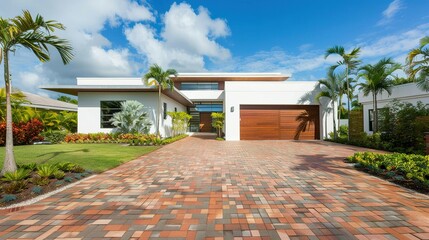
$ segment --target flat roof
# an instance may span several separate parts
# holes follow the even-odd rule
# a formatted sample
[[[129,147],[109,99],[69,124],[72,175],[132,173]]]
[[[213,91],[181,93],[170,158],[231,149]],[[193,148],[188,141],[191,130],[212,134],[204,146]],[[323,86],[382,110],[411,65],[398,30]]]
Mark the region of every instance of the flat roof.
[[[159,90],[155,87],[151,87],[140,85],[47,85],[39,87],[43,89],[72,95],[77,96],[79,92],[156,92]],[[163,94],[173,99],[186,106],[190,106],[193,105],[192,101],[184,95],[176,88],[174,88],[174,92],[168,89],[162,91]]]
[[[274,72],[270,73],[237,73],[215,72],[209,72],[205,73],[179,73],[175,80],[180,82],[185,81],[284,81],[291,77],[290,75],[286,75],[279,73]]]

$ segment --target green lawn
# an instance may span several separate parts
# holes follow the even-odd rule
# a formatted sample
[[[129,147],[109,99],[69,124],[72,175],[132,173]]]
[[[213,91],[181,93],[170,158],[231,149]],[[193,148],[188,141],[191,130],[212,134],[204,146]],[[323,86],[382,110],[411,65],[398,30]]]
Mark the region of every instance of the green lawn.
[[[70,162],[78,164],[84,168],[96,172],[102,172],[115,167],[132,160],[140,156],[160,148],[156,146],[125,146],[118,144],[55,144],[53,145],[38,145],[16,146],[14,148],[15,158],[18,164],[37,163],[42,164],[47,163],[52,164],[60,162]],[[0,147],[0,167],[2,167],[4,158],[5,151],[4,147]]]

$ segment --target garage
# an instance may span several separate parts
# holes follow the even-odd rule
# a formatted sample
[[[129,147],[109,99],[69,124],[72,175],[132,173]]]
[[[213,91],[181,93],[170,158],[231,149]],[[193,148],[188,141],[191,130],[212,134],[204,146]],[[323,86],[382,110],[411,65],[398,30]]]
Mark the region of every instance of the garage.
[[[319,105],[240,105],[240,140],[311,140],[320,139],[319,112]]]

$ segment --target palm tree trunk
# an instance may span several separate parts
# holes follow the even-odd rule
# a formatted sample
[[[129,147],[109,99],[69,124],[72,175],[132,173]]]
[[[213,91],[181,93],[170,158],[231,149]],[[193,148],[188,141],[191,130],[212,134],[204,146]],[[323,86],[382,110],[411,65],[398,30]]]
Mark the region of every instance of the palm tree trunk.
[[[337,138],[337,132],[336,123],[335,118],[336,120],[335,111],[335,102],[333,99],[332,101],[333,116],[333,120],[334,134],[334,140],[338,139]]]
[[[374,133],[377,132],[378,132],[378,111],[377,107],[378,109],[377,102],[377,93],[375,93],[374,96],[374,122],[375,124]]]
[[[349,73],[349,69],[347,65],[346,68],[346,76],[347,92],[346,94],[347,98],[348,111],[347,114],[348,123],[348,127],[347,130],[348,128],[347,137],[348,141],[350,141],[350,101],[349,94],[350,92],[349,87],[350,89],[349,85],[349,81],[348,77]]]
[[[373,119],[372,123],[373,133],[377,132],[376,131],[376,96],[374,92],[373,94]]]
[[[337,114],[338,126],[338,130],[340,127],[341,113],[342,101],[341,97],[343,96],[340,96],[338,102],[339,102],[338,105],[338,109],[337,107],[338,111]]]
[[[158,89],[158,105],[157,120],[156,133],[157,137],[160,137],[160,122],[161,120],[160,121],[161,116],[160,118],[161,112],[161,87],[159,84]]]
[[[8,56],[8,51],[3,49],[4,65],[4,77],[5,81],[6,99],[6,141],[4,165],[0,175],[2,175],[7,172],[13,172],[17,170],[17,166],[14,158],[13,147],[13,141],[12,122],[11,99],[11,86],[9,73]]]

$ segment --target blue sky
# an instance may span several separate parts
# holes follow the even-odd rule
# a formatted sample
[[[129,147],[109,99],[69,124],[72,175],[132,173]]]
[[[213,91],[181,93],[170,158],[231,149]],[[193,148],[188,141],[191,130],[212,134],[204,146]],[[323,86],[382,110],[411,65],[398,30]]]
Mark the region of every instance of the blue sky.
[[[348,50],[358,46],[362,48],[362,60],[366,63],[372,63],[383,57],[391,57],[403,64],[407,51],[418,45],[418,40],[429,33],[429,1],[386,0],[338,1],[331,0],[259,1],[240,0],[228,1],[221,0],[191,1],[148,0],[147,2],[123,0],[112,1],[94,0],[90,1],[80,0],[61,2],[53,0],[21,0],[13,1],[1,0],[0,17],[12,17],[18,15],[24,9],[29,9],[33,13],[40,13],[47,19],[55,19],[66,25],[67,31],[57,33],[70,40],[75,50],[76,57],[70,65],[62,66],[57,54],[53,54],[52,61],[46,64],[40,64],[30,53],[23,49],[19,49],[12,58],[11,63],[14,85],[24,90],[45,95],[49,93],[39,90],[37,86],[48,84],[74,84],[76,77],[98,77],[141,76],[147,69],[150,64],[157,63],[164,67],[176,68],[180,72],[214,71],[219,72],[279,72],[292,75],[292,80],[316,80],[324,77],[327,67],[335,61],[334,57],[324,60],[323,55],[325,50],[335,45],[342,45]]]

